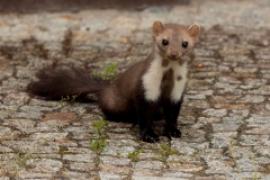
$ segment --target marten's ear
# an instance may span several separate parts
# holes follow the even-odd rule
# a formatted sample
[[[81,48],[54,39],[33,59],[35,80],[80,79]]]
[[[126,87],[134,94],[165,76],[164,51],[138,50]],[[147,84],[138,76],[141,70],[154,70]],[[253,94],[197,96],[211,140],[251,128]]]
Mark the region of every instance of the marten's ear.
[[[194,38],[196,40],[198,40],[200,33],[201,29],[199,25],[197,24],[194,24],[190,25],[187,29],[187,30],[190,36]]]
[[[155,21],[153,24],[153,32],[156,36],[157,35],[163,31],[164,29],[164,25],[159,21]]]

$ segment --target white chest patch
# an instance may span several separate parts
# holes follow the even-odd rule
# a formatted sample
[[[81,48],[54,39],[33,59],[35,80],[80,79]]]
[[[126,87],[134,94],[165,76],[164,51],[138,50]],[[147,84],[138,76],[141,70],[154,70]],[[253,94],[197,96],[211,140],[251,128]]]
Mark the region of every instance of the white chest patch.
[[[162,65],[162,60],[160,56],[157,56],[152,62],[149,67],[147,71],[142,78],[143,82],[143,86],[145,91],[145,96],[146,100],[153,101],[157,101],[159,98],[161,94],[161,84],[163,76],[164,73],[170,68],[172,68],[174,72],[174,78],[173,76],[174,84],[173,89],[172,89],[170,98],[173,102],[177,102],[181,99],[183,91],[184,91],[186,82],[187,80],[187,65],[185,62],[182,66],[177,62],[171,62],[168,66],[164,67]],[[182,77],[179,81],[178,77]]]
[[[163,77],[164,69],[162,66],[162,61],[160,56],[157,56],[151,63],[149,68],[142,78],[143,78],[143,85],[145,92],[145,98],[150,101],[156,101],[159,97],[161,93],[161,89],[160,89],[162,78]]]

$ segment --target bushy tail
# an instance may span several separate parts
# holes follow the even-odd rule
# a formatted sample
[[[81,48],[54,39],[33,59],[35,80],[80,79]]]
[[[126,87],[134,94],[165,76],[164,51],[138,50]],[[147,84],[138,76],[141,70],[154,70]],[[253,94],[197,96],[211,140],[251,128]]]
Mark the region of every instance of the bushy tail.
[[[71,67],[48,67],[43,69],[36,74],[38,80],[30,83],[27,87],[27,92],[33,95],[36,95],[47,99],[54,100],[58,100],[67,97],[76,97],[76,100],[81,100],[85,98],[87,94],[92,93],[96,94],[106,86],[109,82],[107,81],[91,77],[89,72],[83,69]]]

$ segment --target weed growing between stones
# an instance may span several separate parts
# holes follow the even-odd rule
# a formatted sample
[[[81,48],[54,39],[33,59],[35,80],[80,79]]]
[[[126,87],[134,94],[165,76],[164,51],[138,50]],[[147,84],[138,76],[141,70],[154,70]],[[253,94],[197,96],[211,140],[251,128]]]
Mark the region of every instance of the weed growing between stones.
[[[179,154],[179,153],[176,149],[172,148],[169,144],[165,143],[161,143],[159,147],[158,154],[159,152],[160,158],[159,160],[163,162],[165,162],[170,155],[172,155]]]
[[[96,71],[95,71],[91,74],[95,77],[100,78],[104,80],[110,80],[115,78],[118,72],[118,64],[116,63],[109,63],[109,64],[105,66],[102,70],[98,72]]]
[[[0,178],[2,175],[17,176],[18,176],[20,171],[27,168],[27,161],[33,158],[31,153],[25,153],[19,152],[15,154],[14,160],[9,161],[9,163],[7,164],[3,163],[3,165],[0,160]],[[2,162],[4,162],[3,160]]]
[[[90,143],[90,149],[96,153],[99,154],[104,150],[107,144],[106,128],[108,124],[107,120],[101,119],[96,121],[92,125],[95,131],[96,137],[91,140]]]
[[[107,144],[106,138],[95,138],[97,139],[92,139],[90,143],[90,149],[96,153],[99,154],[104,150]]]
[[[69,152],[68,148],[64,146],[60,146],[59,149],[59,153],[62,157],[64,154],[68,154]]]
[[[27,51],[32,54],[31,55],[45,59],[48,59],[49,55],[49,51],[45,46],[44,44],[40,42],[33,36],[29,37],[31,38],[23,39],[21,42],[23,50],[23,51]]]
[[[106,120],[102,119],[101,119],[99,120],[98,120],[93,123],[93,127],[95,130],[98,136],[104,136],[105,132],[105,128],[107,127],[108,123]]]
[[[141,149],[136,149],[138,150],[134,150],[133,152],[128,153],[128,157],[131,161],[136,162],[139,160],[139,156],[141,152],[142,154],[143,150]]]
[[[65,106],[67,102],[71,103],[71,104],[75,102],[78,96],[79,95],[75,95],[71,96],[61,97],[61,98],[60,102],[62,108],[63,107]]]
[[[262,178],[258,173],[254,172],[252,175],[252,180],[261,180]]]
[[[234,165],[235,163],[235,159],[233,157],[234,152],[236,151],[235,148],[236,142],[237,144],[236,140],[232,139],[234,140],[231,140],[228,144],[228,146],[229,147],[225,148],[224,155],[225,155],[229,157],[234,161]]]
[[[26,167],[26,164],[27,160],[31,159],[32,158],[31,154],[27,153],[18,153],[16,157],[16,164],[20,167]]]
[[[262,178],[260,174],[257,173],[259,172],[253,172],[252,174],[252,178],[250,179],[255,180],[261,180]],[[251,160],[253,165],[258,165],[258,163],[255,158],[256,158],[254,154],[253,156],[250,157]]]

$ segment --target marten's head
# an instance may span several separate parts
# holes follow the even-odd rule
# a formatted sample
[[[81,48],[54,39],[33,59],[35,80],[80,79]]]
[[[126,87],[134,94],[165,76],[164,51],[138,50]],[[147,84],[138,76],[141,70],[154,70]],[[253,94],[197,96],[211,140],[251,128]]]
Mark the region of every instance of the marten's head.
[[[153,30],[154,40],[160,55],[164,59],[175,61],[177,60],[177,61],[181,60],[181,57],[186,54],[192,50],[195,44],[198,40],[198,39],[200,32],[200,26],[196,25],[196,24],[189,26],[185,26],[174,24],[163,24],[159,21],[155,21],[153,24]]]

